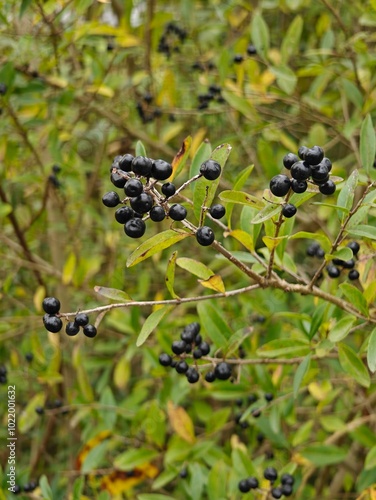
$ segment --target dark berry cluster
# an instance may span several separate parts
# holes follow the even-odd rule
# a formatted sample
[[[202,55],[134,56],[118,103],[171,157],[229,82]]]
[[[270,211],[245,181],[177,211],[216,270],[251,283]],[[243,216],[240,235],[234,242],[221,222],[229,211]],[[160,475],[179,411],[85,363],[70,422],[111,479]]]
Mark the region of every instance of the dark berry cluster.
[[[187,36],[186,31],[173,22],[170,22],[165,25],[163,33],[159,40],[158,45],[158,52],[165,54],[169,58],[172,52],[180,52],[180,46],[185,40]]]
[[[278,471],[273,467],[268,467],[264,470],[263,477],[270,482],[270,493],[271,497],[275,499],[279,499],[283,497],[283,496],[288,497],[292,495],[293,491],[294,477],[290,474],[285,473],[281,476],[280,481],[280,485],[276,487],[275,483],[278,477]],[[259,480],[255,477],[252,476],[241,480],[238,484],[239,491],[243,493],[248,493],[252,489],[259,489]]]
[[[136,105],[137,112],[142,122],[146,124],[151,122],[158,118],[162,115],[162,111],[159,107],[151,106],[153,99],[153,95],[147,91],[142,97],[142,99],[137,102]]]
[[[256,55],[257,53],[256,47],[252,44],[249,44],[246,51],[246,54],[251,57]],[[245,57],[243,54],[235,54],[233,58],[233,63],[236,64],[240,64],[244,61]]]
[[[63,406],[63,402],[61,399],[57,398],[55,400],[47,402],[45,406],[38,406],[35,408],[35,412],[40,416],[44,414],[45,410],[46,409],[51,410],[60,408]],[[64,413],[68,411],[66,410],[64,410]]]
[[[22,492],[29,493],[33,492],[38,486],[38,481],[32,480],[22,486],[18,485],[15,485],[12,490],[13,494],[18,495],[22,493]]]
[[[59,165],[55,164],[52,167],[51,171],[52,171],[48,178],[49,183],[55,188],[58,189],[61,187],[61,182],[59,178],[58,179],[58,175],[61,171],[61,167]]]
[[[353,253],[353,258],[346,261],[336,258],[332,260],[330,264],[326,268],[327,273],[330,278],[338,278],[343,270],[348,270],[348,278],[351,280],[357,280],[359,277],[359,272],[355,268],[356,261],[355,258],[360,250],[360,246],[357,241],[352,241],[347,244],[347,247],[351,249]],[[308,246],[306,252],[308,256],[312,257],[316,257],[321,259],[324,257],[325,253],[319,243],[315,242]]]
[[[7,369],[5,365],[0,365],[0,384],[7,384]]]
[[[329,158],[325,157],[323,149],[317,145],[310,148],[303,146],[298,149],[298,155],[291,153],[286,154],[283,159],[283,163],[285,168],[290,171],[291,177],[284,174],[279,174],[273,177],[270,182],[270,190],[272,194],[278,197],[283,197],[292,191],[296,193],[304,193],[308,188],[308,183],[312,183],[319,186],[320,192],[325,195],[332,195],[336,190],[336,185],[330,178],[330,172],[332,168],[332,164]],[[282,209],[283,216],[287,218],[293,217],[297,211],[296,207],[290,203],[285,203]]]
[[[224,103],[225,101],[221,93],[221,87],[217,85],[213,84],[208,87],[208,88],[207,92],[198,95],[198,99],[199,103],[197,109],[201,110],[206,109],[209,107],[210,102],[216,101],[216,102],[220,103]]]
[[[235,402],[238,407],[244,406],[242,404],[248,405],[252,405],[258,401],[258,397],[256,393],[251,393],[246,399],[238,398]],[[243,428],[247,428],[249,424],[246,420],[242,420],[243,414],[241,412],[236,414],[235,419],[236,424]],[[251,411],[252,417],[257,418],[261,416],[262,412],[260,408],[254,407]],[[264,393],[264,398],[267,403],[271,402],[274,398],[274,395],[271,393]]]
[[[46,314],[43,317],[43,324],[47,330],[53,333],[57,333],[62,329],[63,325],[61,318],[59,317],[60,307],[60,301],[54,297],[46,297],[43,301],[42,305]],[[96,336],[97,330],[95,326],[89,323],[89,319],[86,313],[78,313],[75,317],[74,321],[68,322],[65,329],[67,336],[74,336],[78,334],[81,326],[85,336],[92,338]]]

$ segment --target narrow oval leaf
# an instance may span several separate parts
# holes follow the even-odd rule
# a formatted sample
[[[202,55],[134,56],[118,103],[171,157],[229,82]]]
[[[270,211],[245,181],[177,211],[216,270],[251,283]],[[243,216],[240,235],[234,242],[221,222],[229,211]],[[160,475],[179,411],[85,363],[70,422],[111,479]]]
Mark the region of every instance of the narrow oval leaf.
[[[172,162],[172,166],[173,170],[170,180],[172,180],[182,171],[189,156],[190,149],[192,144],[192,137],[188,135],[184,140],[181,147],[178,152],[175,156]]]
[[[363,121],[360,132],[360,156],[363,168],[369,173],[372,167],[375,160],[376,148],[376,141],[375,132],[370,114],[368,114]]]
[[[376,372],[376,328],[374,328],[370,336],[369,341],[367,352],[367,360],[368,366],[371,372],[374,373]]]
[[[370,376],[365,366],[362,361],[351,347],[342,343],[338,345],[339,361],[344,371],[349,375],[354,378],[354,380],[364,387],[368,388],[370,385]]]
[[[142,141],[138,140],[136,144],[135,151],[135,155],[138,156],[147,156],[145,147]]]
[[[314,444],[308,446],[301,452],[302,456],[311,462],[318,467],[322,467],[333,464],[339,463],[344,461],[347,455],[348,451],[342,447],[338,447],[333,445],[318,444]]]
[[[121,302],[125,302],[133,300],[132,299],[127,293],[121,290],[99,286],[95,286],[94,291],[104,297]]]
[[[281,65],[277,67],[271,67],[270,69],[272,73],[276,76],[277,83],[281,90],[285,92],[286,94],[291,95],[293,94],[297,83],[297,77],[292,69],[285,65]]]
[[[376,466],[376,445],[369,450],[369,451],[366,457],[365,462],[365,470],[369,470],[375,468]]]
[[[350,303],[366,316],[368,316],[368,306],[367,302],[365,298],[359,290],[354,286],[347,283],[344,283],[339,286],[343,293]]]
[[[261,357],[270,357],[272,358],[281,356],[292,357],[304,355],[308,355],[310,348],[308,340],[298,339],[276,339],[265,344],[259,348],[256,352]]]
[[[255,247],[254,246],[254,242],[252,236],[243,230],[236,229],[224,235],[227,237],[227,235],[228,235],[234,238],[238,241],[250,252],[254,252]]]
[[[18,428],[19,432],[23,434],[30,430],[36,423],[40,418],[35,410],[38,406],[43,407],[45,402],[45,398],[46,398],[45,394],[41,392],[34,395],[22,411],[18,419]]]
[[[205,287],[220,293],[225,293],[225,287],[222,278],[218,275],[214,275],[212,276],[206,280],[199,280],[200,284]]]
[[[143,448],[129,450],[117,456],[114,460],[114,466],[118,469],[124,471],[128,471],[133,469],[138,466],[142,465],[153,460],[158,456],[158,452],[149,449]]]
[[[340,319],[329,332],[328,338],[332,343],[338,342],[344,339],[348,334],[350,330],[356,319],[352,316],[348,315]]]
[[[195,153],[191,163],[189,177],[193,177],[198,174],[201,164],[209,158],[211,154],[212,150],[210,143],[206,140],[202,142]],[[192,183],[191,187],[194,191],[196,183]]]
[[[331,260],[335,258],[340,259],[345,261],[349,260],[353,257],[353,253],[351,249],[347,247],[344,247],[339,249],[335,252],[333,254],[329,254],[325,255],[326,260]]]
[[[348,235],[355,238],[367,238],[369,239],[376,240],[376,227],[367,225],[359,225],[355,228],[352,228],[352,229],[348,231]]]
[[[196,440],[195,436],[193,423],[190,417],[183,407],[179,406],[175,406],[171,401],[168,401],[167,408],[168,415],[170,423],[174,431],[184,440],[191,444],[193,444]]]
[[[292,22],[284,35],[281,47],[281,54],[283,63],[287,63],[291,56],[298,52],[300,40],[303,28],[303,18],[299,15],[297,15]]]
[[[268,27],[260,12],[256,12],[252,19],[251,26],[251,35],[252,41],[256,48],[258,53],[264,58],[266,59],[270,44],[270,40],[269,31]]]
[[[299,392],[300,387],[304,378],[306,374],[309,369],[311,360],[311,354],[308,354],[300,364],[297,369],[294,376],[293,383],[293,397],[296,398]]]
[[[176,264],[181,268],[187,271],[203,280],[207,280],[208,279],[215,274],[215,273],[204,264],[194,259],[188,258],[177,258]]]
[[[197,307],[197,311],[199,315],[201,325],[209,337],[217,347],[222,347],[226,345],[227,341],[231,338],[232,332],[231,330],[223,318],[222,312],[218,305],[207,301],[203,302],[200,302]]]
[[[178,252],[176,250],[171,256],[168,262],[165,278],[165,283],[168,290],[172,298],[179,298],[179,296],[175,293],[174,289],[175,275],[176,261]]]
[[[172,306],[164,306],[151,313],[145,321],[140,332],[136,342],[137,347],[140,347],[147,339],[152,332],[158,325],[165,315],[172,310]]]
[[[267,203],[265,206],[251,221],[252,224],[257,224],[265,221],[271,218],[277,214],[281,211],[281,204],[276,206],[272,203]],[[294,193],[291,197],[289,201],[291,203],[298,207],[307,201],[311,198],[316,195],[316,192],[310,192],[306,191],[305,193],[300,194]]]
[[[167,230],[153,236],[144,242],[128,257],[127,262],[127,267],[131,267],[146,259],[155,254],[169,247],[191,235],[192,234],[182,230]]]
[[[338,196],[337,203],[340,206],[345,208],[349,211],[352,207],[354,198],[354,193],[358,182],[359,172],[355,169],[351,174],[342,188]],[[338,217],[342,224],[347,215],[346,212],[341,211],[337,211]]]
[[[241,204],[250,206],[254,208],[263,209],[266,203],[254,196],[253,196],[241,191],[225,190],[227,191],[222,191],[219,195],[220,199],[225,202],[229,202],[237,204]]]

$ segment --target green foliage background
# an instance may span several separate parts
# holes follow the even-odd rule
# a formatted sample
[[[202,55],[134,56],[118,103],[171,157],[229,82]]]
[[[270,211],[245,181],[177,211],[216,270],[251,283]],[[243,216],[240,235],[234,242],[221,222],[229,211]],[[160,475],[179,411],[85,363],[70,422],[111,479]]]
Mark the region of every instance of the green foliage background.
[[[262,481],[262,472],[268,464],[295,475],[294,497],[298,499],[372,499],[376,496],[375,377],[376,361],[375,306],[375,168],[375,51],[376,1],[287,0],[231,1],[122,1],[64,0],[8,2],[0,0],[0,80],[8,89],[0,98],[0,161],[1,281],[0,362],[7,367],[8,384],[17,386],[17,483],[42,477],[34,498],[136,498],[140,500],[240,498],[238,481],[253,474]],[[233,189],[254,196],[262,208],[270,178],[282,171],[282,156],[304,144],[322,146],[332,161],[339,194],[327,199],[319,195],[300,206],[296,217],[282,225],[275,261],[277,275],[299,285],[320,263],[305,256],[308,244],[318,238],[329,257],[355,239],[362,245],[357,264],[361,279],[355,285],[345,278],[330,280],[325,273],[317,284],[322,292],[353,305],[346,310],[317,296],[272,287],[221,299],[171,306],[141,348],[135,342],[156,305],[116,308],[102,319],[96,339],[49,334],[43,329],[41,301],[47,294],[60,298],[63,313],[106,305],[110,301],[94,291],[95,286],[124,290],[134,301],[170,300],[172,292],[165,285],[166,271],[175,277],[172,295],[183,297],[205,296],[214,292],[200,285],[196,268],[181,258],[197,259],[221,277],[227,291],[249,286],[253,281],[212,248],[197,247],[190,237],[130,268],[126,261],[141,242],[128,239],[100,198],[112,188],[108,175],[114,155],[140,152],[143,143],[148,156],[172,161],[183,142],[191,145],[187,161],[175,180],[180,186],[217,145],[228,143],[233,147],[216,194]],[[237,357],[240,343],[251,363],[241,365],[238,383],[223,382],[188,384],[185,378],[158,365],[158,355],[169,348],[185,325],[198,319],[217,356]],[[270,249],[261,237],[273,238],[278,214],[257,225],[249,224],[260,209],[227,197],[227,229],[241,229],[248,237],[246,247],[216,226],[216,236],[231,253],[262,276],[266,272],[257,258],[270,259]],[[2,467],[0,498],[13,498],[7,489],[7,448],[0,452]],[[0,386],[3,425],[0,434],[2,444],[7,441],[6,385]],[[132,484],[125,473],[117,487],[113,471],[129,471],[144,470],[143,480]],[[201,110],[202,97],[215,84],[222,93]],[[165,30],[170,21],[187,31],[184,41]],[[144,240],[171,226],[167,220],[159,226],[149,224]],[[172,50],[168,55],[158,50],[163,36]],[[247,428],[236,425],[236,415],[242,411]],[[56,398],[63,402],[62,408],[47,409]],[[356,207],[368,185],[369,195],[365,203]],[[343,247],[332,246],[341,230]],[[253,418],[251,409],[262,408],[261,418]],[[273,393],[273,402],[266,404],[263,393]],[[46,405],[44,416],[37,415],[34,408]],[[254,45],[258,54],[246,54],[249,43]],[[253,392],[259,397],[256,403],[245,402]],[[188,466],[188,478],[182,479],[178,473]],[[243,62],[234,63],[235,55],[243,55]],[[26,352],[34,355],[32,362],[25,361]],[[171,255],[178,263],[172,274]],[[103,485],[104,476],[115,490]],[[262,498],[258,492],[244,498]]]

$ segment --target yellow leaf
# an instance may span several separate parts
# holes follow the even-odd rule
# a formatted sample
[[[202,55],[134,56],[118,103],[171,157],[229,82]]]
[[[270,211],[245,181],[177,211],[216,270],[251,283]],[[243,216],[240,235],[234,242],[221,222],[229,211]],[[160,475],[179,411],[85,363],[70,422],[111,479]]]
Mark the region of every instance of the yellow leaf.
[[[264,236],[262,239],[268,249],[271,251],[277,247],[282,241],[282,240],[286,238],[286,236],[280,237],[274,237]]]
[[[209,278],[210,279],[204,280],[198,280],[202,286],[221,293],[225,293],[225,287],[221,277],[218,275],[214,275]]]
[[[237,230],[230,231],[232,232],[225,233],[225,237],[230,236],[231,236],[241,243],[248,251],[253,252],[254,250],[254,246],[252,237],[246,232],[245,231],[236,229]]]
[[[159,471],[157,467],[151,463],[147,463],[142,466],[136,468],[130,471],[121,471],[115,470],[110,474],[102,477],[101,484],[101,489],[106,490],[112,495],[112,499],[116,494],[116,497],[122,493],[131,489],[148,478],[155,478]]]
[[[113,89],[105,85],[89,85],[91,86],[87,86],[85,90],[88,92],[97,94],[101,95],[105,97],[113,98],[114,97],[114,93]]]
[[[46,294],[44,286],[38,286],[34,294],[33,299],[34,306],[37,312],[40,313],[43,311],[42,306],[43,299],[44,299]]]
[[[192,445],[195,441],[194,427],[192,421],[188,414],[183,407],[176,406],[169,400],[167,407],[169,420],[172,427],[177,434],[183,439]]]
[[[130,374],[130,366],[129,362],[126,357],[126,354],[124,354],[115,365],[113,376],[114,383],[117,388],[121,390],[125,389],[129,380]]]
[[[65,286],[66,285],[70,284],[72,281],[76,266],[76,256],[73,252],[71,253],[70,253],[64,265],[63,271],[62,274],[62,282]]]
[[[199,147],[206,137],[207,131],[206,127],[201,127],[203,128],[198,129],[196,133],[192,138],[192,141],[190,151],[190,157],[193,158],[195,154]]]
[[[48,76],[44,78],[47,82],[49,84],[56,87],[61,88],[66,88],[68,84],[68,81],[65,79],[60,77],[54,76]]]
[[[331,383],[327,381],[323,381],[322,383],[313,382],[308,385],[308,389],[310,393],[316,400],[321,401],[325,400],[329,393],[332,389]]]
[[[79,471],[86,457],[91,450],[106,439],[110,437],[111,436],[111,432],[107,430],[103,431],[102,431],[97,434],[92,438],[88,440],[80,451],[77,457],[76,462],[76,467]]]
[[[116,44],[119,46],[124,48],[131,47],[139,46],[140,45],[140,41],[137,37],[127,34],[126,35],[118,37],[116,37]]]

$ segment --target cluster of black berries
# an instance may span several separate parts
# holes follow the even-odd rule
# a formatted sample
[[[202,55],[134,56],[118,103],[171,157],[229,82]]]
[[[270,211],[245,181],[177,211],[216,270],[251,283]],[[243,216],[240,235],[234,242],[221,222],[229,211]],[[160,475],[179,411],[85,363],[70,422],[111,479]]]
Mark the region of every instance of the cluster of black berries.
[[[216,69],[216,65],[211,61],[204,62],[198,61],[197,61],[192,64],[192,70],[199,71],[199,72],[212,71]]]
[[[210,102],[215,101],[219,103],[224,103],[225,101],[222,95],[221,94],[221,87],[217,85],[213,84],[208,87],[207,93],[199,94],[198,97],[199,104],[197,109],[201,110],[206,109],[209,107]]]
[[[23,493],[21,492],[29,493],[33,492],[38,486],[38,481],[32,480],[31,480],[23,486],[17,485],[14,486],[12,490],[13,494],[17,495]]]
[[[240,408],[244,403],[246,404],[251,405],[258,401],[258,397],[256,394],[252,393],[245,399],[240,398],[235,401],[236,405]],[[246,420],[242,420],[243,414],[242,412],[238,412],[235,417],[235,422],[242,428],[247,428],[249,425]],[[255,407],[251,411],[251,415],[255,418],[260,417],[262,413],[260,408]],[[271,393],[264,393],[264,398],[267,403],[271,402],[274,399],[274,395]]]
[[[58,316],[60,309],[60,301],[54,297],[48,297],[43,300],[43,308],[46,314],[43,317],[43,324],[47,330],[53,333],[57,333],[62,329],[63,325],[61,318]],[[97,330],[95,326],[89,323],[89,319],[86,313],[78,313],[75,317],[74,321],[67,323],[65,329],[67,336],[74,336],[78,334],[81,326],[85,336],[92,338],[96,336]]]
[[[325,195],[332,195],[336,189],[336,185],[330,178],[330,172],[332,168],[332,164],[329,158],[325,157],[323,149],[317,145],[310,148],[303,146],[298,149],[298,156],[293,153],[289,153],[284,156],[283,161],[284,167],[290,171],[291,178],[284,174],[279,174],[273,177],[270,182],[270,190],[272,194],[278,197],[283,197],[288,194],[291,190],[296,193],[304,193],[308,187],[308,182],[311,182],[319,186],[320,192]],[[293,217],[296,213],[297,209],[292,203],[285,203],[282,210],[283,216],[287,218]]]
[[[187,209],[179,203],[170,203],[171,199],[177,192],[176,186],[171,182],[164,182],[158,191],[158,181],[166,181],[172,175],[172,165],[161,159],[156,160],[142,156],[133,157],[130,153],[115,158],[110,168],[111,174],[110,179],[113,185],[124,190],[126,198],[121,200],[117,192],[111,190],[102,197],[103,204],[108,207],[116,207],[120,204],[124,204],[114,212],[116,221],[123,225],[125,234],[132,238],[138,238],[144,235],[146,228],[145,220],[149,219],[155,222],[160,222],[168,217],[174,221],[183,221],[187,215]],[[221,166],[213,160],[209,159],[200,166],[200,174],[209,180],[216,180],[221,175]],[[207,246],[214,242],[214,233],[209,226],[201,226],[196,233],[196,239],[200,245]],[[211,216],[218,219],[222,217],[225,213],[224,207],[220,205],[215,205],[208,210]]]
[[[169,58],[172,52],[180,52],[180,45],[186,40],[187,34],[185,30],[181,28],[175,23],[171,22],[165,25],[163,33],[159,40],[158,45],[158,52],[165,54]]]
[[[58,175],[61,171],[61,167],[60,166],[55,164],[54,166],[53,164],[51,171],[53,172],[49,175],[48,179],[49,183],[54,187],[57,189],[58,189],[61,187],[61,183],[58,177]]]
[[[62,407],[63,405],[63,401],[60,399],[58,398],[53,401],[47,402],[45,406],[46,407],[41,406],[37,406],[35,409],[35,412],[39,415],[43,415],[45,411],[45,408],[50,410],[53,409],[57,409]]]
[[[140,101],[136,102],[136,108],[139,116],[142,122],[146,124],[152,122],[155,118],[159,118],[162,113],[161,109],[157,107],[151,107],[153,100],[153,96],[149,93],[145,93]]]
[[[7,384],[7,369],[5,365],[0,365],[0,384]]]
[[[341,270],[349,270],[348,275],[349,280],[357,280],[359,277],[359,272],[355,268],[356,260],[352,258],[346,261],[336,258],[331,261],[331,262],[326,268],[329,277],[333,278],[337,278],[341,275]],[[308,246],[306,252],[308,256],[312,257],[316,257],[321,259],[324,257],[325,253],[319,243],[315,242]],[[354,257],[356,257],[360,249],[358,242],[352,241],[347,244],[347,247],[351,249]]]
[[[256,48],[253,44],[249,44],[246,51],[247,55],[251,57],[257,54],[257,52]],[[233,62],[236,64],[240,64],[244,61],[245,57],[241,54],[236,54],[233,58]]]
[[[280,481],[280,485],[276,487],[274,485],[278,477],[278,471],[273,467],[267,467],[264,471],[264,478],[268,480],[271,484],[271,488],[270,493],[272,498],[279,499],[283,497],[283,496],[288,497],[292,495],[293,491],[294,477],[290,474],[285,473],[281,476]],[[238,484],[239,491],[243,493],[248,493],[252,489],[259,489],[259,480],[255,477],[251,476],[251,477],[241,480]]]

